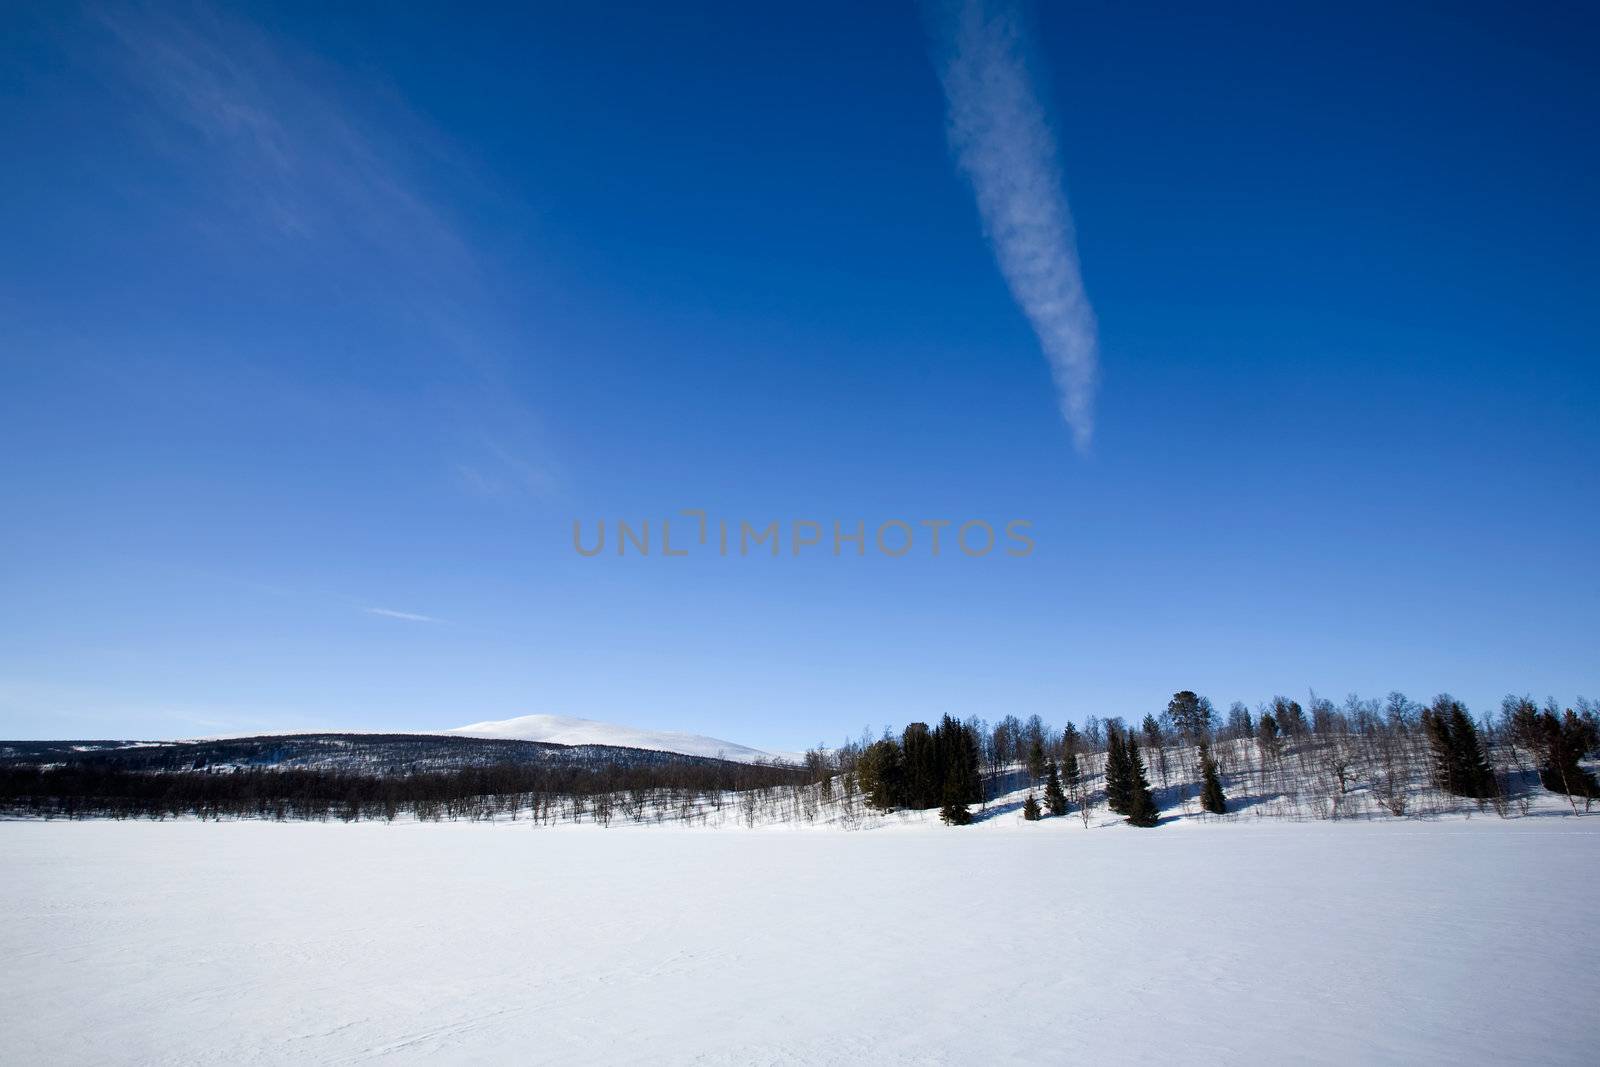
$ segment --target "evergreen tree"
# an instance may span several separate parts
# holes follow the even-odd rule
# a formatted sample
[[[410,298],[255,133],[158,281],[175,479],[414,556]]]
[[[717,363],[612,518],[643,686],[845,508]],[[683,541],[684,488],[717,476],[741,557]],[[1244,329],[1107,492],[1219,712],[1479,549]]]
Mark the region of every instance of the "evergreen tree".
[[[1293,738],[1303,737],[1309,728],[1301,705],[1297,702],[1281,696],[1274,696],[1273,701],[1273,713],[1276,722],[1284,735]]]
[[[1253,736],[1255,727],[1250,710],[1241,702],[1235,701],[1230,708],[1227,726],[1227,730],[1230,737],[1236,739],[1244,739]]]
[[[1181,739],[1196,744],[1208,735],[1214,714],[1213,708],[1208,700],[1191,691],[1179,691],[1169,702],[1167,711],[1174,728]]]
[[[1082,747],[1082,737],[1078,729],[1073,723],[1069,722],[1064,729],[1062,739],[1061,750],[1064,763],[1070,757],[1075,757]],[[1062,771],[1065,773],[1065,764]]]
[[[1144,765],[1136,744],[1131,737],[1125,740],[1124,748],[1129,792],[1126,814],[1128,823],[1141,827],[1154,827],[1158,824],[1159,812],[1146,777]]]
[[[1165,743],[1166,738],[1161,723],[1152,715],[1147,714],[1141,726],[1146,750],[1154,752],[1153,768],[1158,769],[1163,786],[1167,786],[1169,779],[1169,768],[1166,754]]]
[[[1131,786],[1126,744],[1122,731],[1114,724],[1107,724],[1107,752],[1105,774],[1105,788],[1107,804],[1111,812],[1127,815],[1131,801]]]
[[[1463,705],[1458,702],[1454,702],[1451,712],[1451,733],[1456,762],[1460,768],[1464,780],[1472,788],[1471,797],[1488,798],[1495,794],[1496,784],[1476,727]]]
[[[1146,747],[1159,746],[1164,742],[1163,732],[1160,723],[1153,715],[1147,714],[1144,719],[1141,727]]]
[[[1050,814],[1054,816],[1061,816],[1066,814],[1068,805],[1066,797],[1062,789],[1057,767],[1053,760],[1048,764],[1048,778],[1045,793],[1045,805]]]
[[[1493,775],[1483,751],[1476,728],[1462,704],[1447,695],[1441,695],[1422,715],[1422,724],[1434,759],[1435,779],[1443,790],[1457,796],[1486,800],[1494,795],[1496,786]]]
[[[1530,711],[1525,722],[1518,725],[1519,733],[1524,744],[1534,751],[1539,762],[1538,772],[1541,784],[1550,791],[1588,800],[1600,799],[1600,784],[1593,774],[1580,767],[1580,761],[1589,750],[1595,748],[1600,731],[1592,719],[1578,716],[1569,708],[1560,718],[1555,714],[1554,705],[1542,713]]]
[[[1280,725],[1273,713],[1267,712],[1261,715],[1258,724],[1258,745],[1263,758],[1276,758],[1280,748]]]
[[[1077,753],[1074,748],[1068,748],[1065,753],[1062,772],[1062,777],[1067,790],[1072,795],[1076,795],[1081,785],[1082,775]]]
[[[867,746],[858,759],[857,772],[859,787],[869,805],[879,810],[889,810],[902,804],[903,763],[900,745],[890,737]]]
[[[1042,739],[1035,735],[1030,744],[1027,757],[1027,769],[1031,779],[1036,781],[1044,776],[1046,759]]]
[[[1041,818],[1040,805],[1031,791],[1027,796],[1023,808],[1023,816],[1026,821],[1037,821]]]
[[[942,782],[943,769],[940,765],[939,752],[933,734],[925,723],[914,722],[907,725],[903,732],[901,743],[903,758],[903,794],[900,801],[904,806],[915,809],[925,809],[939,805],[943,798]]]
[[[1225,814],[1227,809],[1226,799],[1222,789],[1216,761],[1211,755],[1208,746],[1202,744],[1199,751],[1203,782],[1200,798],[1202,808],[1206,811],[1215,814]]]
[[[941,821],[947,825],[958,826],[969,825],[972,821],[972,815],[966,805],[948,801],[940,810]]]
[[[1077,728],[1069,722],[1064,731],[1062,745],[1063,758],[1062,779],[1069,802],[1076,798],[1087,817],[1087,805],[1082,794],[1082,774],[1078,756],[1081,739]]]
[[[979,745],[974,729],[946,714],[933,733],[940,778],[939,795],[942,800],[949,800],[952,796],[962,804],[978,803],[982,801],[982,785],[979,770]]]
[[[856,773],[859,786],[869,805],[882,811],[900,807],[923,809],[939,807],[945,821],[970,821],[955,814],[953,807],[960,807],[964,816],[966,805],[982,801],[982,784],[979,768],[979,743],[975,730],[946,714],[931,732],[924,723],[909,723],[898,740],[888,737],[867,746],[857,758]]]
[[[961,799],[958,786],[953,780],[946,784],[946,799],[940,810],[940,818],[947,825],[967,825],[971,823],[972,817],[965,801]]]

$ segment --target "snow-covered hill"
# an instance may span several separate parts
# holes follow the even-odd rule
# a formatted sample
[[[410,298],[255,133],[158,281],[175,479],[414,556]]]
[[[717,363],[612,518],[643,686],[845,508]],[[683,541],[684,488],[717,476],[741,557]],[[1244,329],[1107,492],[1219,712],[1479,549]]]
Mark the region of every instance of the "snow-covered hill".
[[[767,751],[706,736],[666,731],[653,731],[576,717],[535,714],[502,720],[481,722],[442,731],[447,734],[477,737],[535,741],[566,745],[602,745],[653,750],[749,763],[760,761],[801,763],[801,754],[777,751]]]

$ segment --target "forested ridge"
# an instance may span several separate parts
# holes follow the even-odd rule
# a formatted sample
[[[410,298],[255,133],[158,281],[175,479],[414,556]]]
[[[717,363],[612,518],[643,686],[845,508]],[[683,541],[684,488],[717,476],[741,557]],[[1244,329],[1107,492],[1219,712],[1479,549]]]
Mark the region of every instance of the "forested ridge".
[[[594,744],[570,745],[517,739],[425,734],[309,733],[157,742],[133,742],[122,740],[66,741],[0,741],[0,765],[101,765],[136,771],[172,771],[248,768],[340,770],[389,775],[497,764],[611,764],[718,763],[722,760],[653,750]]]

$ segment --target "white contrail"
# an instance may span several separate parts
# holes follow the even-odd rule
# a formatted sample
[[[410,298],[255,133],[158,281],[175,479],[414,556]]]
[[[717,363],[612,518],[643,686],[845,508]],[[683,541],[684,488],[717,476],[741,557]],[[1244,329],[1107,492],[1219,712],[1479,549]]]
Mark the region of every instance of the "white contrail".
[[[1083,287],[1069,208],[1062,188],[1055,143],[1028,71],[1015,4],[962,0],[929,9],[942,49],[938,66],[949,106],[948,139],[961,168],[971,181],[984,227],[1007,285],[1030,323],[1049,362],[1060,396],[1060,408],[1080,451],[1087,449],[1093,433],[1093,404],[1098,364],[1096,319]]]

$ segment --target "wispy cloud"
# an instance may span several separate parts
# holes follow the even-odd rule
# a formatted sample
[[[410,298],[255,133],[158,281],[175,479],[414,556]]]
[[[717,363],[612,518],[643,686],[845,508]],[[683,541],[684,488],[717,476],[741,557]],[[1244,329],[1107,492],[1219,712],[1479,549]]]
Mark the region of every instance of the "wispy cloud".
[[[393,86],[346,70],[237,14],[204,6],[155,4],[105,6],[95,12],[111,43],[111,68],[125,80],[149,141],[173,167],[180,212],[230,247],[262,246],[286,271],[325,271],[341,311],[364,306],[383,327],[425,340],[416,347],[441,363],[444,373],[428,375],[432,422],[452,453],[446,472],[467,464],[508,489],[537,496],[555,481],[537,418],[511,383],[508,360],[519,348],[487,265],[455,209],[464,196],[488,201],[499,215],[511,210],[464,154],[405,103]]]
[[[272,228],[280,237],[352,245],[390,257],[386,275],[397,269],[423,271],[433,282],[457,280],[475,268],[468,245],[428,194],[420,177],[422,152],[445,151],[441,142],[393,97],[369,86],[358,92],[343,87],[336,72],[313,57],[237,16],[204,7],[149,6],[105,8],[97,14],[116,42],[125,73],[153,106],[151,130],[172,155],[195,165],[241,217]]]
[[[983,225],[1009,289],[1029,321],[1048,360],[1059,394],[1061,412],[1080,451],[1088,449],[1094,429],[1093,405],[1098,373],[1097,324],[1083,285],[1070,212],[1063,190],[1056,146],[1028,67],[1018,5],[1001,0],[957,0],[928,8],[939,49],[939,71],[948,103],[948,138],[959,165],[972,184]]]
[[[395,610],[373,606],[369,606],[364,609],[366,613],[387,618],[414,622],[429,623],[442,623],[443,620],[423,614]]]
[[[379,614],[387,619],[403,619],[407,622],[443,622],[443,619],[437,619],[429,614],[419,614],[412,611],[395,611],[389,608],[365,608],[366,614]]]

